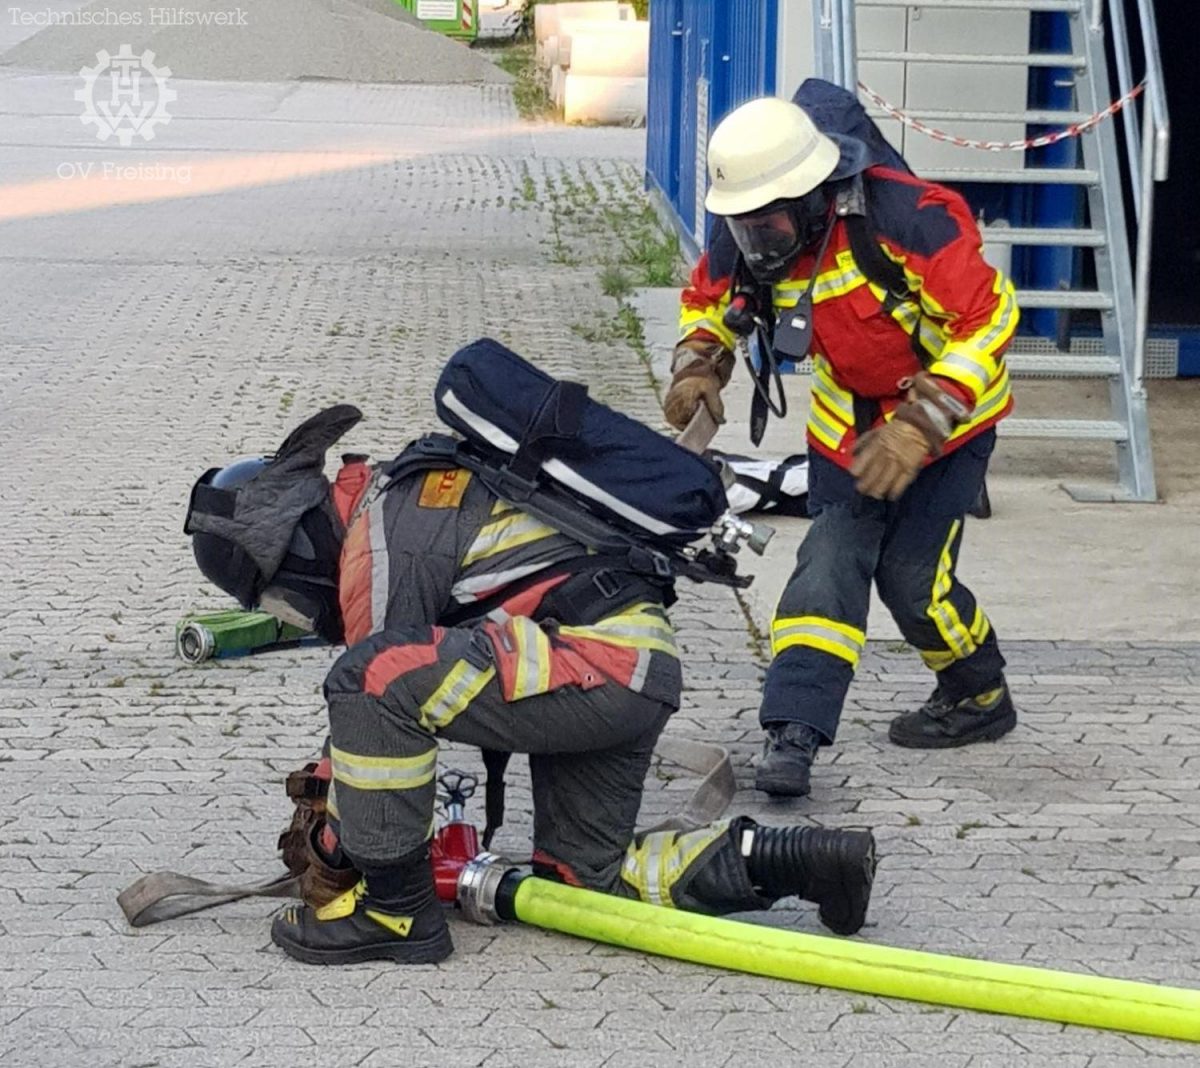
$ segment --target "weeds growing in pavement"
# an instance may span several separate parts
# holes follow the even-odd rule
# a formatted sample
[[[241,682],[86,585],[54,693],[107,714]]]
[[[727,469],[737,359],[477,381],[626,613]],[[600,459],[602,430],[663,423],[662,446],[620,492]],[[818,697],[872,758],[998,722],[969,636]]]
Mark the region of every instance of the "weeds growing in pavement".
[[[553,109],[549,95],[545,72],[538,66],[535,56],[535,47],[532,41],[521,41],[500,45],[475,45],[477,49],[489,55],[498,66],[513,76],[515,80],[512,87],[514,103],[521,118],[528,120],[544,119],[552,115]]]

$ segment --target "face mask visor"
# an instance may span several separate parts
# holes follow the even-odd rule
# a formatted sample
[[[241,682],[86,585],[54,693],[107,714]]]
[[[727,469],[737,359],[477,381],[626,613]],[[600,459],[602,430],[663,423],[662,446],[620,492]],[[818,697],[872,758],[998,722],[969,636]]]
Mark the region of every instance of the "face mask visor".
[[[787,278],[800,255],[807,250],[813,250],[820,244],[829,224],[829,202],[823,189],[819,187],[803,197],[785,202],[776,202],[756,212],[726,219],[731,233],[751,273],[761,282],[778,282]]]
[[[761,282],[775,282],[784,280],[803,249],[804,241],[791,210],[785,206],[773,209],[727,219],[731,235],[736,243],[751,274]]]

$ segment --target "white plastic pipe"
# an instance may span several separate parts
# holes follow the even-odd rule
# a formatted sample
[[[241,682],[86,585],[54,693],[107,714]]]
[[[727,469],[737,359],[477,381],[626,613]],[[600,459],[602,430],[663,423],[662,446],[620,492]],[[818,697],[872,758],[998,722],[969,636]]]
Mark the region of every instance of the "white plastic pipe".
[[[642,77],[610,77],[595,75],[580,75],[569,71],[564,78],[563,99],[564,118],[566,122],[588,122],[611,125],[639,125],[645,122],[648,78]]]
[[[620,4],[615,0],[587,0],[587,2],[541,3],[537,4],[534,14],[535,18],[534,33],[536,42],[540,43],[548,37],[560,33],[561,20],[576,18],[615,21],[620,18]]]
[[[569,69],[573,74],[621,77],[646,77],[648,73],[649,27],[647,23],[629,22],[619,22],[609,25],[593,23],[572,30],[570,40]]]

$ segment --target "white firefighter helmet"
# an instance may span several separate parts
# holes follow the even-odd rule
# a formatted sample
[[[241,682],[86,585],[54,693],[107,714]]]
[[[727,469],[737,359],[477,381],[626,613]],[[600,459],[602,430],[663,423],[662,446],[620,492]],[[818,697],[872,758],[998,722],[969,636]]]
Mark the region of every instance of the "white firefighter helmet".
[[[835,142],[819,131],[805,110],[790,101],[775,97],[763,97],[744,103],[723,118],[710,136],[707,159],[711,186],[704,201],[706,209],[716,215],[731,216],[755,211],[778,199],[803,197],[826,181],[837,168],[841,152]]]

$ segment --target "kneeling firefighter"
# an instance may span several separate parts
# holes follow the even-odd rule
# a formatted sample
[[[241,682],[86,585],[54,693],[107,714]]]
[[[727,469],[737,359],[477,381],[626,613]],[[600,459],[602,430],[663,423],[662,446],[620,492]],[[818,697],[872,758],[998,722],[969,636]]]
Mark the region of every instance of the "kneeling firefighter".
[[[723,422],[720,392],[731,376],[738,337],[768,327],[766,349],[798,361],[811,356],[811,404],[808,422],[810,526],[772,621],[772,652],[759,715],[767,738],[755,785],[772,795],[808,795],[811,766],[819,747],[833,742],[849,686],[863,649],[872,581],[906,639],[938,678],[925,706],[892,720],[888,737],[900,747],[949,747],[999,738],[1017,722],[995,633],[971,592],[955,576],[965,516],[980,494],[998,423],[1013,407],[1003,355],[1019,319],[1013,285],[983,259],[980,234],[962,197],[914,176],[849,93],[816,79],[805,82],[794,101],[770,98],[749,101],[722,119],[709,140],[707,209],[721,218],[682,295],[681,329],[664,407],[667,420],[682,430],[702,404]],[[765,420],[766,372],[760,367],[757,433]]]
[[[248,608],[259,607],[349,647],[327,676],[329,785],[324,819],[305,830],[311,884],[348,887],[326,904],[288,907],[273,921],[272,938],[290,956],[311,963],[348,963],[378,958],[413,963],[443,960],[453,950],[449,930],[436,896],[430,854],[439,737],[475,745],[487,751],[529,753],[534,807],[534,872],[547,877],[654,903],[714,914],[765,907],[781,896],[796,895],[818,904],[822,921],[836,933],[853,934],[864,922],[876,862],[871,832],[792,827],[767,828],[743,817],[689,831],[635,833],[634,826],[655,741],[680,702],[681,667],[663,602],[673,599],[670,581],[623,569],[501,498],[468,470],[425,463],[416,446],[388,464],[370,465],[363,456],[348,456],[332,486],[323,474],[326,451],[362,417],[356,408],[340,406],[318,414],[294,431],[271,460],[246,461],[204,474],[194,487],[186,525],[202,573]]]

